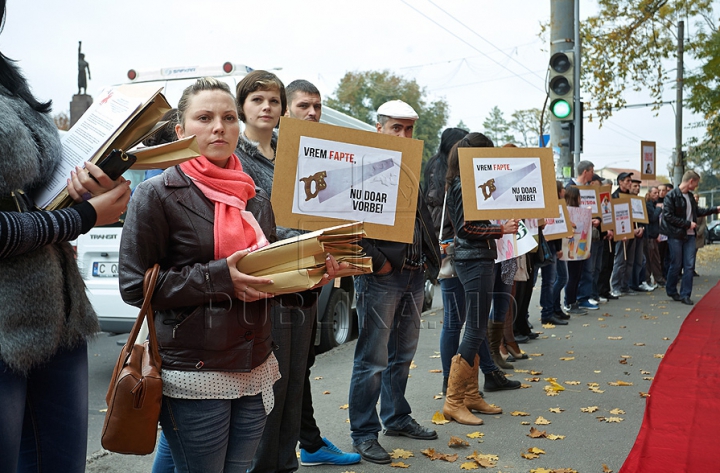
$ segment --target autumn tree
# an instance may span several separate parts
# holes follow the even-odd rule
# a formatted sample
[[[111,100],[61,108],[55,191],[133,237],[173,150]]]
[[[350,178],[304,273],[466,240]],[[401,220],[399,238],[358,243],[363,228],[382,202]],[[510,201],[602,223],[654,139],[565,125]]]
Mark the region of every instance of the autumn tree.
[[[541,110],[536,108],[516,111],[511,115],[511,120],[509,124],[511,130],[517,133],[521,138],[516,141],[520,144],[526,147],[537,147],[539,143],[540,130],[541,124]],[[549,134],[549,113],[545,109],[545,116],[542,122],[542,134]]]
[[[597,15],[589,17],[582,22],[581,29],[582,60],[581,83],[585,98],[592,102],[586,108],[591,118],[596,115],[601,123],[612,115],[613,111],[626,105],[624,94],[628,90],[648,92],[659,109],[665,85],[671,81],[670,72],[675,69],[676,63],[668,59],[676,58],[678,20],[685,20],[685,28],[692,33],[686,34],[685,53],[693,57],[699,46],[704,43],[713,24],[712,13],[712,0],[597,0],[599,10]],[[545,24],[542,31],[547,32],[549,25]]]
[[[501,146],[507,143],[515,143],[515,138],[510,132],[510,124],[505,119],[501,110],[495,105],[491,110],[487,118],[483,122],[483,132],[487,137],[491,139],[496,146]]]
[[[67,131],[70,127],[70,118],[66,112],[60,112],[60,113],[53,115],[53,120],[58,130],[62,130]]]
[[[406,79],[393,74],[389,71],[366,71],[364,72],[348,72],[341,80],[333,95],[326,100],[326,105],[363,121],[374,126],[376,122],[376,111],[379,106],[388,101],[397,99],[402,100],[412,106],[419,116],[414,129],[414,138],[424,141],[423,164],[438,150],[440,142],[440,134],[448,119],[449,109],[447,102],[443,99],[431,101],[427,98],[426,88],[422,87],[413,79]]]

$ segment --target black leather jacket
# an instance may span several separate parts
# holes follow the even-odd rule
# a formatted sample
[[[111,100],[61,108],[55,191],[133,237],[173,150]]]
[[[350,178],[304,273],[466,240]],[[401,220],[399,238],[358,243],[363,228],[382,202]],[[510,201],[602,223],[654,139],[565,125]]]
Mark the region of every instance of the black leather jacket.
[[[660,225],[660,233],[672,238],[685,240],[687,237],[687,230],[691,225],[691,221],[687,220],[687,203],[680,188],[676,187],[666,194],[663,203],[663,210],[662,219]],[[697,223],[697,218],[704,216],[718,213],[717,208],[700,208],[695,201],[692,192],[688,192],[687,194],[691,203],[692,211],[692,222]]]
[[[416,214],[419,218],[422,238],[422,250],[425,257],[426,270],[429,278],[433,280],[437,278],[440,264],[439,242],[433,226],[431,217],[421,193],[418,190],[418,200]],[[360,243],[366,254],[372,258],[374,272],[379,271],[387,260],[395,270],[401,270],[404,264],[408,245],[404,243],[365,238]]]
[[[502,227],[486,220],[482,221],[465,221],[460,178],[456,176],[448,191],[448,200],[447,204],[452,222],[456,232],[455,241],[455,259],[459,260],[480,259],[497,259],[496,239],[502,238]]]
[[[226,259],[214,260],[214,206],[177,166],[166,170],[163,174],[142,183],[135,189],[123,229],[120,250],[120,289],[124,301],[138,307],[142,304],[144,272],[158,262],[161,268],[152,302],[155,313],[155,323],[163,367],[174,370],[249,371],[265,361],[273,347],[268,307],[269,302],[264,300],[248,303],[236,299]],[[257,188],[257,196],[247,202],[247,210],[253,213],[269,241],[275,240],[275,225],[270,200]]]

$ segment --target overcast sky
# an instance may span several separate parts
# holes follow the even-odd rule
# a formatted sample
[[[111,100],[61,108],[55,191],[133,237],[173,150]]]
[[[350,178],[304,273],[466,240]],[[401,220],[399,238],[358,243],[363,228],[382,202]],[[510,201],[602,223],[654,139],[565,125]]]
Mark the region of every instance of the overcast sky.
[[[299,77],[314,82],[325,96],[331,94],[346,71],[387,70],[416,80],[426,88],[431,98],[445,97],[450,106],[449,126],[455,126],[461,120],[474,131],[482,131],[482,124],[492,107],[498,105],[508,120],[514,110],[543,107],[549,48],[538,36],[540,23],[549,20],[550,0],[365,0],[350,2],[339,0],[203,0],[120,0],[8,0],[5,30],[0,36],[0,52],[18,61],[38,98],[54,100],[54,112],[67,111],[73,94],[77,92],[77,42],[81,40],[92,75],[87,92],[94,96],[105,86],[125,82],[128,69],[144,70],[175,66],[214,65],[229,61],[258,69],[283,68],[277,73],[285,83]],[[585,123],[584,159],[593,161],[597,169],[605,166],[639,168],[640,140],[657,141],[658,172],[664,174],[675,144],[674,107],[667,105],[654,113],[649,107],[619,111],[598,130],[597,123]],[[595,1],[581,0],[581,18],[594,13]],[[629,95],[627,103],[643,103],[651,101],[644,94]],[[685,126],[700,119],[686,110],[683,114]],[[675,100],[675,91],[669,83],[663,100]],[[685,128],[684,138],[699,132]]]

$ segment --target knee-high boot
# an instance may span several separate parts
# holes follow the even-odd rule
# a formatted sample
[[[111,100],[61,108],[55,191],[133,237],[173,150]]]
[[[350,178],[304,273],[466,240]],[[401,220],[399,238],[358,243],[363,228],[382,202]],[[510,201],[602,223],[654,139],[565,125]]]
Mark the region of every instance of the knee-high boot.
[[[479,362],[477,357],[473,368],[458,354],[453,357],[450,372],[443,413],[446,418],[450,419],[462,424],[471,425],[482,425],[483,421],[471,413],[465,405],[465,399],[468,387],[473,377],[477,381]],[[477,386],[475,390],[477,393]]]
[[[495,407],[486,402],[479,392],[479,383],[478,379],[479,371],[479,355],[475,355],[473,370],[473,374],[468,383],[464,400],[464,403],[468,410],[474,410],[482,414],[486,414],[493,415],[502,413],[502,409],[498,407]]]
[[[497,366],[503,369],[514,369],[513,365],[505,361],[500,354],[499,349],[503,337],[504,323],[500,322],[489,321],[488,326],[488,341],[492,359]]]

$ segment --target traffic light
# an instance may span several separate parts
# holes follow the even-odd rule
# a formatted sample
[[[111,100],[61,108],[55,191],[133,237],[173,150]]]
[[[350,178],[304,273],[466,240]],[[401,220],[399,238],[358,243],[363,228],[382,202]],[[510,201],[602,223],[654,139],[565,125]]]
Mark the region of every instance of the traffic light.
[[[573,51],[564,51],[553,54],[550,60],[550,70],[548,88],[549,88],[550,110],[551,121],[571,121],[574,119],[573,100],[573,77],[575,65]]]

